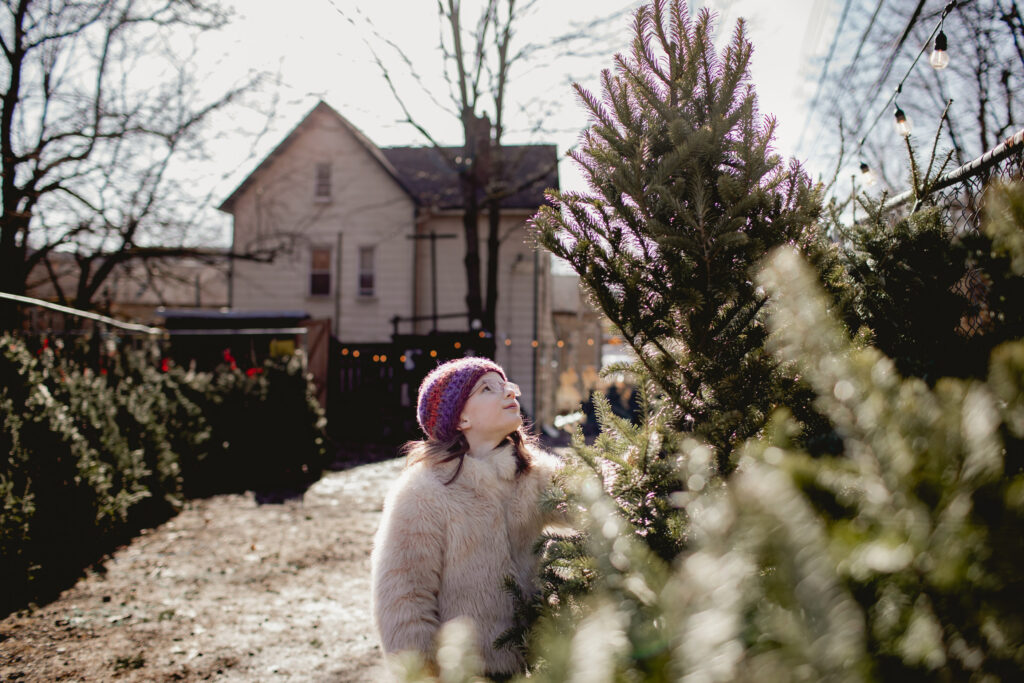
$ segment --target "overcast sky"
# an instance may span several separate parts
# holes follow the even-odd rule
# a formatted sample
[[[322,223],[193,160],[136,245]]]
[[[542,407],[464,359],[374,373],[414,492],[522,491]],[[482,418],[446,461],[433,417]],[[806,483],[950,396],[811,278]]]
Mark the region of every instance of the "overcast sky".
[[[225,182],[225,194],[322,98],[381,146],[426,144],[413,128],[398,121],[402,115],[366,45],[367,40],[379,47],[383,56],[395,63],[395,52],[367,34],[364,17],[388,39],[402,47],[436,99],[446,103],[448,95],[439,76],[436,3],[428,0],[290,0],[287,4],[269,0],[232,0],[237,15],[226,33],[219,34],[207,49],[220,52],[216,71],[227,79],[250,68],[278,73],[280,82],[267,90],[279,97],[272,126],[252,150],[257,158],[244,161]],[[776,115],[778,148],[786,156],[793,153],[817,73],[816,61],[828,48],[836,22],[836,0],[712,0],[706,4],[718,13],[717,34],[719,41],[728,40],[738,17],[745,17],[754,50],[752,70],[762,112]],[[560,58],[519,73],[513,84],[516,101],[554,100],[544,132],[534,133],[511,126],[506,135],[507,142],[555,142],[561,153],[574,144],[587,119],[569,87],[570,80],[580,81],[596,92],[599,70],[611,66],[613,53],[628,50],[631,19],[627,11],[599,39],[595,56],[587,58]],[[623,0],[543,0],[521,28],[523,39],[540,44],[572,27],[637,5]],[[441,112],[408,80],[399,80],[399,86],[441,143],[458,143],[457,121]],[[567,162],[560,169],[563,189],[580,187],[579,177]],[[224,150],[224,159],[241,158],[233,150]],[[464,12],[476,4],[465,0]],[[235,139],[232,144],[246,146],[246,141]]]

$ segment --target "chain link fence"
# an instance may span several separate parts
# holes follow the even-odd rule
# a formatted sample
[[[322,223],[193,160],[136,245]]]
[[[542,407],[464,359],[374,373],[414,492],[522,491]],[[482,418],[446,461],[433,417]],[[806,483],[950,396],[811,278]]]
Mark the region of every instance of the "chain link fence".
[[[1012,182],[1024,179],[1024,128],[996,147],[974,160],[939,178],[932,186],[927,196],[917,197],[911,189],[888,200],[883,207],[885,211],[894,214],[914,212],[925,206],[938,206],[944,221],[955,236],[979,231],[984,211],[985,191],[992,181]],[[985,329],[991,319],[986,301],[989,288],[986,274],[977,268],[970,268],[954,289],[971,302],[970,313],[962,319],[960,328],[963,335],[972,336]]]

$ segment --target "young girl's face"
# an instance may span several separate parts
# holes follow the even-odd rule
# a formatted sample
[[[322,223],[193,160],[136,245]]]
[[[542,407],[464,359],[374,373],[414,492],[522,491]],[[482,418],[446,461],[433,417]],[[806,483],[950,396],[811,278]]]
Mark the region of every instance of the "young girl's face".
[[[517,398],[520,394],[519,386],[511,382],[506,382],[497,372],[488,372],[480,378],[474,386],[466,403],[460,421],[460,428],[468,436],[471,430],[477,439],[487,438],[499,441],[517,429],[523,423]]]

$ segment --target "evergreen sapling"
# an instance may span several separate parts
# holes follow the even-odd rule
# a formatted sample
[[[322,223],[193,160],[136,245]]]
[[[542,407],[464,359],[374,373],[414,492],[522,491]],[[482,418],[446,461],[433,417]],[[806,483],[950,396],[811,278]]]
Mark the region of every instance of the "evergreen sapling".
[[[578,95],[593,120],[572,156],[585,175],[590,192],[555,192],[533,220],[540,243],[572,266],[593,298],[635,353],[640,367],[667,397],[676,429],[692,430],[715,449],[720,466],[727,471],[733,446],[758,432],[781,395],[771,360],[763,351],[765,333],[761,313],[765,298],[753,282],[752,268],[774,246],[788,243],[815,250],[820,241],[814,226],[821,207],[819,192],[794,160],[787,164],[771,150],[775,120],[761,117],[748,71],[752,48],[739,21],[732,39],[719,56],[712,42],[712,14],[704,9],[693,22],[682,0],[656,0],[636,12],[632,53],[615,57],[616,71],[603,71],[601,98],[576,85]]]

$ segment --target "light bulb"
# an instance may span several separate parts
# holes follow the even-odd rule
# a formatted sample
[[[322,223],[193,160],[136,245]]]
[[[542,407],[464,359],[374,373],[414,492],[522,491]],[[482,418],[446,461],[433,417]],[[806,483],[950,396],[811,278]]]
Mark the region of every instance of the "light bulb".
[[[895,122],[896,130],[900,136],[905,137],[909,136],[911,132],[911,124],[902,109],[897,105],[895,113]]]
[[[861,180],[866,186],[875,186],[876,180],[875,174],[871,170],[867,163],[862,161],[860,164]]]
[[[947,37],[941,29],[935,39],[934,48],[929,59],[931,66],[937,70],[945,69],[949,63],[949,56],[947,51],[948,45]]]

